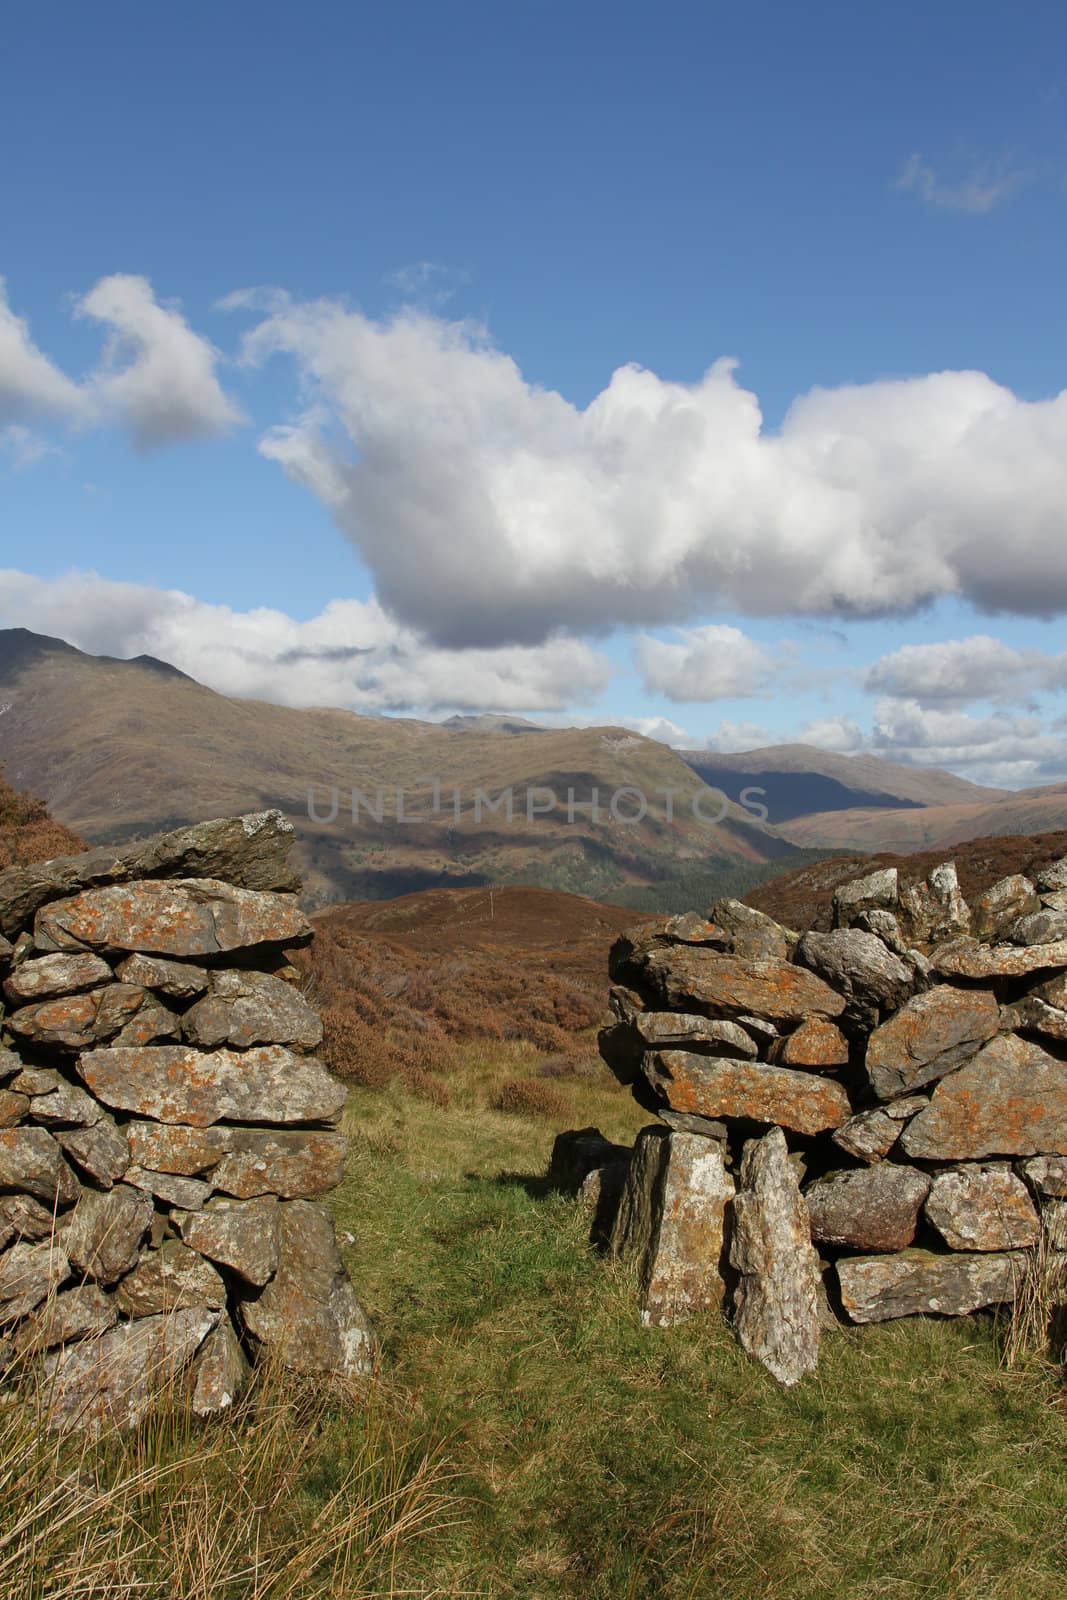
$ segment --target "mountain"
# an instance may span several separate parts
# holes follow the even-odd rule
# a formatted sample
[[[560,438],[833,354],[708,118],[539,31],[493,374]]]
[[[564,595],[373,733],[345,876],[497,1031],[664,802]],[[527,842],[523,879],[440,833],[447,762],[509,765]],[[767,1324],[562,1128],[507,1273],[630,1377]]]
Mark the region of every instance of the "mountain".
[[[738,754],[697,751],[678,752],[706,783],[739,801],[744,791],[754,787],[771,823],[779,825],[804,817],[856,810],[908,809],[989,803],[1009,795],[1009,791],[979,786],[945,771],[906,766],[869,755],[842,755],[803,744],[784,744]]]
[[[619,727],[540,729],[524,734],[466,717],[461,727],[330,709],[300,709],[225,697],[150,656],[128,661],[86,654],[63,642],[16,629],[0,631],[0,761],[10,782],[43,794],[54,815],[96,844],[197,820],[276,805],[291,817],[298,830],[297,864],[304,874],[308,903],[380,898],[443,883],[528,882],[604,898],[625,888],[740,867],[754,869],[794,854],[794,846],[741,807],[722,804],[672,749]],[[589,813],[594,790],[599,792],[599,816]]]
[[[1043,788],[1007,793],[1003,798],[969,804],[937,805],[903,810],[858,808],[850,811],[821,811],[783,823],[780,831],[800,846],[822,850],[895,851],[905,855],[916,851],[945,849],[960,842],[997,835],[1032,836],[1067,827],[1067,785],[1059,784]]]

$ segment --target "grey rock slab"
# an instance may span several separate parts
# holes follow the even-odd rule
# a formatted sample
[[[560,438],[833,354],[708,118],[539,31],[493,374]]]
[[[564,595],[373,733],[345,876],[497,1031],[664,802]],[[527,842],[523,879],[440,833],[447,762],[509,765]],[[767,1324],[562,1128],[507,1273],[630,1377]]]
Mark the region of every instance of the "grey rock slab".
[[[103,959],[90,952],[69,954],[50,954],[23,962],[3,983],[4,997],[15,1006],[92,989],[112,981],[112,971]]]
[[[213,1193],[213,1184],[199,1179],[152,1171],[132,1164],[124,1173],[125,1183],[141,1190],[168,1205],[190,1210],[199,1209]]]
[[[177,1038],[181,1030],[181,1017],[146,992],[145,997],[137,1011],[109,1041],[116,1048],[138,1047]]]
[[[751,958],[702,949],[676,948],[651,951],[643,970],[643,980],[666,1008],[735,1020],[741,1015],[757,1014],[774,1023],[798,1023],[807,1016],[837,1017],[845,1010],[845,1000],[817,975],[789,962]]]
[[[26,1119],[30,1102],[28,1097],[16,1091],[0,1088],[0,1128],[14,1128]]]
[[[30,1313],[70,1276],[70,1264],[62,1246],[57,1240],[49,1239],[39,1243],[20,1242],[10,1246],[0,1258],[0,1325],[9,1325]]]
[[[826,984],[845,997],[847,1002],[846,1019],[870,1027],[877,1023],[880,1012],[897,1009],[912,995],[916,980],[914,968],[892,952],[877,936],[858,929],[844,928],[827,933],[808,931],[797,945],[796,961],[822,978]]]
[[[82,1053],[77,1069],[93,1094],[108,1106],[167,1123],[205,1127],[224,1120],[257,1123],[295,1124],[330,1120],[338,1114],[347,1098],[345,1089],[315,1057],[294,1054],[284,1046],[272,1045],[241,1051],[220,1050],[205,1054],[190,1046],[158,1046],[132,1050],[108,1048]]]
[[[220,1318],[221,1312],[198,1306],[124,1323],[96,1338],[77,1342],[44,1359],[49,1401],[48,1426],[59,1433],[83,1428],[86,1432],[132,1427],[143,1419],[154,1400],[170,1394],[186,1367]]]
[[[130,1121],[123,1130],[128,1146],[128,1157],[135,1164],[151,1170],[186,1176],[194,1176],[209,1171],[234,1147],[233,1140],[241,1130],[220,1126],[199,1127]]]
[[[1056,1156],[1040,1155],[1019,1163],[1018,1171],[1033,1191],[1042,1197],[1055,1198],[1067,1198],[1067,1156]]]
[[[92,1126],[57,1131],[56,1137],[66,1156],[102,1188],[108,1189],[123,1177],[130,1163],[127,1141],[111,1117],[106,1114]]]
[[[927,944],[969,932],[971,924],[971,911],[959,888],[957,871],[954,863],[947,862],[933,869],[925,882],[902,889],[900,896],[900,918],[914,939]]]
[[[839,886],[833,895],[833,923],[838,928],[851,926],[859,915],[878,909],[893,913],[899,902],[899,874],[895,867],[880,870]]]
[[[124,1314],[138,1317],[197,1306],[219,1309],[226,1305],[226,1287],[218,1271],[203,1255],[176,1239],[166,1239],[159,1249],[145,1249],[134,1269],[119,1282],[114,1292],[115,1303]]]
[[[1042,893],[1040,897],[1040,903],[1045,909],[1061,912],[1067,912],[1067,889]]]
[[[845,1152],[866,1162],[880,1160],[888,1154],[900,1136],[903,1123],[924,1108],[929,1102],[926,1096],[911,1096],[882,1107],[872,1108],[859,1113],[849,1119],[832,1133],[833,1141]]]
[[[287,857],[296,837],[293,826],[277,809],[240,817],[202,822],[115,849],[105,846],[79,854],[12,868],[0,873],[0,927],[10,938],[29,922],[41,905],[91,887],[120,884],[147,878],[216,878],[252,890],[299,892],[302,883],[287,865]]]
[[[772,1128],[765,1136],[746,1143],[734,1205],[730,1259],[740,1278],[735,1295],[734,1327],[744,1349],[763,1363],[779,1382],[790,1387],[817,1367],[820,1331],[820,1264],[810,1238],[810,1220],[781,1128]]]
[[[250,1367],[228,1317],[224,1316],[207,1336],[193,1360],[189,1373],[190,1401],[192,1413],[201,1419],[217,1415],[229,1408],[239,1396],[248,1380]]]
[[[80,1185],[64,1159],[62,1148],[45,1128],[23,1126],[12,1129],[0,1129],[0,1190],[24,1192],[49,1207],[70,1205],[79,1197]]]
[[[1038,889],[1044,892],[1055,892],[1067,889],[1067,855],[1049,864],[1037,873],[1035,880]]]
[[[220,1192],[242,1198],[274,1193],[284,1199],[303,1198],[329,1191],[343,1180],[348,1142],[344,1135],[332,1132],[272,1131],[259,1133],[248,1130],[235,1130],[232,1148],[212,1171],[211,1182]]]
[[[911,998],[871,1034],[866,1047],[865,1071],[873,1093],[882,1100],[891,1100],[928,1085],[971,1058],[996,1034],[1000,1026],[1000,1007],[990,990],[964,989],[942,984]]]
[[[29,1114],[32,1120],[50,1127],[90,1127],[101,1121],[106,1114],[103,1108],[79,1086],[64,1079],[58,1079],[55,1088],[43,1094],[32,1097],[29,1101]]]
[[[1002,1025],[1012,1030],[1023,1032],[1034,1032],[1061,1042],[1067,1042],[1067,1012],[1046,1003],[1036,994],[1025,997],[1013,1005],[1005,1007],[1002,1014]]]
[[[322,1041],[322,1020],[293,985],[269,974],[251,971],[223,971],[212,975],[209,993],[189,1008],[182,1020],[182,1035],[191,1042],[209,1048],[227,1044],[235,1048],[247,1048],[253,1045],[275,1043],[293,1046],[301,1050],[313,1050]]]
[[[209,985],[209,971],[203,967],[163,957],[139,953],[126,957],[115,970],[121,980],[178,1000],[191,1000],[205,993]]]
[[[898,920],[895,914],[887,910],[874,909],[862,912],[852,918],[849,924],[865,932],[871,933],[880,938],[891,952],[902,958],[909,958],[913,964],[917,963],[918,953],[909,949]]]
[[[1023,946],[1042,945],[1067,941],[1067,914],[1049,909],[1041,909],[1020,919],[1013,927],[1010,934],[1011,942]]]
[[[109,1040],[130,1022],[144,1004],[144,990],[113,982],[102,988],[23,1006],[9,1016],[7,1022],[9,1028],[29,1045],[78,1050]]]
[[[280,1205],[281,1250],[277,1273],[256,1298],[245,1300],[240,1307],[246,1334],[261,1352],[269,1354],[296,1371],[335,1373],[350,1377],[366,1376],[374,1369],[375,1343],[367,1317],[358,1302],[337,1248],[333,1222],[328,1213],[309,1201],[295,1200]]]
[[[1007,1164],[962,1166],[936,1175],[924,1208],[927,1220],[935,1227],[950,1249],[961,1251],[1001,1251],[1027,1247],[1036,1243],[1040,1234],[1039,1217],[1025,1185]]]
[[[1067,1241],[1067,1199],[1048,1199],[1041,1202],[1040,1215],[1040,1226],[1042,1238],[1047,1249],[1053,1251],[1061,1258],[1058,1263],[1062,1273],[1063,1269],[1067,1267]],[[1067,1280],[1060,1278],[1061,1283]]]
[[[1023,875],[1015,874],[1000,880],[975,898],[972,905],[972,931],[977,938],[990,942],[996,942],[1006,938],[1012,928],[1020,919],[1042,909],[1033,881]]]
[[[45,1303],[22,1323],[14,1334],[13,1345],[18,1353],[37,1352],[105,1332],[116,1324],[117,1310],[113,1300],[94,1284],[84,1284],[63,1290],[47,1299]]]
[[[809,1072],[677,1051],[665,1051],[646,1055],[644,1065],[645,1079],[667,1109],[715,1120],[733,1120],[782,1125],[800,1133],[813,1134],[838,1126],[852,1114],[846,1091],[836,1082]]]
[[[1067,941],[1033,946],[985,945],[970,937],[962,937],[938,946],[931,953],[931,964],[934,971],[946,977],[982,981],[1000,978],[1023,977],[1038,972],[1067,967]]]
[[[1027,1156],[1035,1154],[1067,1154],[1067,1064],[1047,1054],[1038,1044],[1010,1034],[1001,1034],[984,1047],[973,1060],[938,1083],[929,1105],[907,1124],[902,1135],[902,1148],[914,1159],[941,1161],[975,1160],[995,1156]]]
[[[730,1130],[725,1122],[691,1113],[676,1112],[662,1107],[657,1114],[667,1127],[680,1132],[693,1133],[722,1144],[728,1140]]]
[[[803,1191],[811,1219],[811,1238],[816,1243],[875,1251],[898,1251],[914,1241],[919,1212],[931,1189],[930,1177],[916,1169],[883,1161],[873,1166],[831,1174],[815,1181]]]
[[[0,1045],[0,1082],[6,1082],[22,1070],[23,1064],[20,1057],[13,1051]]]
[[[986,1305],[1013,1302],[1024,1280],[1027,1258],[1024,1253],[940,1254],[913,1248],[896,1255],[843,1258],[836,1263],[843,1307],[851,1320],[857,1323],[874,1323],[917,1314],[966,1315]]]
[[[724,1019],[714,1019],[691,1013],[645,1011],[635,1018],[633,1026],[643,1046],[652,1049],[679,1048],[742,1059],[755,1059],[757,1046],[748,1032],[736,1022]]]
[[[734,954],[759,959],[790,960],[798,938],[796,933],[785,928],[768,915],[753,908],[734,898],[724,898],[715,903],[709,914],[710,921],[725,934],[724,946]]]
[[[218,1265],[228,1268],[253,1287],[263,1287],[278,1269],[280,1241],[279,1222],[279,1202],[272,1197],[247,1200],[211,1200],[202,1210],[172,1213],[172,1220],[185,1244]]]
[[[151,1229],[154,1209],[150,1195],[124,1185],[117,1185],[108,1191],[84,1190],[75,1210],[62,1224],[59,1236],[75,1270],[106,1285],[112,1284],[134,1267],[139,1257],[141,1245]]]
[[[150,880],[91,890],[44,906],[35,919],[34,940],[58,950],[89,949],[147,953],[195,960],[259,946],[308,942],[313,931],[293,897],[240,889],[216,879]]]
[[[23,1240],[33,1242],[50,1238],[56,1225],[56,1220],[51,1210],[47,1209],[28,1195],[13,1194],[0,1196],[0,1250],[10,1242]]]
[[[722,1271],[727,1207],[736,1188],[724,1165],[723,1147],[700,1136],[652,1125],[640,1132],[626,1173],[611,1238],[612,1253],[621,1259],[634,1259],[637,1263],[640,1314],[645,1325],[667,1326],[722,1303],[726,1291]]]

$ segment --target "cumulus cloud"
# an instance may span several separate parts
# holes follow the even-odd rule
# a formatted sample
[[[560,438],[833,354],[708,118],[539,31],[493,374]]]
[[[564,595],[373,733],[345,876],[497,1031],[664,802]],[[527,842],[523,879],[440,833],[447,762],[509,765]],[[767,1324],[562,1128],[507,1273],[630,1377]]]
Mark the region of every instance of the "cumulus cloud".
[[[972,215],[988,214],[1027,181],[1025,172],[998,167],[981,166],[963,174],[954,181],[945,179],[919,152],[913,152],[892,184],[896,190],[913,192],[931,208]]]
[[[0,424],[24,425],[26,421],[48,416],[74,420],[84,415],[87,408],[86,395],[33,342],[27,322],[15,314],[8,303],[5,280],[0,277]]]
[[[94,319],[111,331],[103,363],[88,385],[89,393],[103,413],[115,413],[129,428],[139,449],[219,435],[243,418],[239,409],[225,394],[214,372],[220,354],[207,339],[193,331],[176,307],[160,305],[147,278],[117,273],[101,280],[78,304],[78,314]]]
[[[735,627],[724,625],[709,625],[680,631],[677,640],[667,641],[645,635],[639,636],[635,650],[635,658],[647,689],[677,702],[692,702],[755,696],[767,687],[776,672],[776,662],[757,642]]]
[[[269,432],[259,448],[326,505],[373,572],[382,602],[408,624],[443,645],[534,643],[557,629],[581,632],[692,621],[713,608],[749,614],[878,615],[908,610],[950,593],[983,607],[1046,616],[1067,605],[1067,397],[1025,402],[981,372],[952,372],[811,392],[793,404],[778,434],[764,431],[757,398],[738,384],[731,360],[719,361],[695,384],[672,383],[636,366],[622,367],[584,410],[530,382],[480,327],[411,310],[379,322],[332,302],[292,303],[276,295],[243,347],[252,364],[282,352],[295,361],[308,411]]]
[[[1018,651],[990,635],[975,635],[965,639],[905,646],[875,662],[866,674],[865,687],[869,692],[912,699],[926,706],[940,703],[961,705],[978,699],[1012,704],[1040,690],[1056,690],[1067,687],[1067,653],[1051,655],[1035,650]]]
[[[334,600],[317,616],[303,623],[267,606],[244,612],[199,600],[184,592],[111,581],[87,572],[47,580],[14,570],[0,570],[0,626],[21,626],[65,639],[84,650],[127,658],[145,653],[170,662],[223,694],[263,698],[292,706],[331,705],[366,711],[538,711],[596,699],[608,684],[610,663],[580,640],[555,640],[544,646],[453,652],[433,647],[389,617],[376,600]]]

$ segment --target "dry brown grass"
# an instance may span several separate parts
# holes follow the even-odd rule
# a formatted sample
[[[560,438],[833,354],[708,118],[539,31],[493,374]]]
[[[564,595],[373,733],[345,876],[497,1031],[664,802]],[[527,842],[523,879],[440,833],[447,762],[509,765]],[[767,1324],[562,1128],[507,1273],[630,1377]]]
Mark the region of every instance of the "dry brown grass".
[[[49,814],[43,802],[30,794],[19,793],[0,777],[0,870],[17,865],[23,865],[81,851],[88,847],[79,836],[55,821]]]
[[[560,1093],[542,1080],[537,1078],[507,1079],[495,1093],[491,1102],[493,1109],[509,1114],[539,1118],[561,1118],[567,1102]]]

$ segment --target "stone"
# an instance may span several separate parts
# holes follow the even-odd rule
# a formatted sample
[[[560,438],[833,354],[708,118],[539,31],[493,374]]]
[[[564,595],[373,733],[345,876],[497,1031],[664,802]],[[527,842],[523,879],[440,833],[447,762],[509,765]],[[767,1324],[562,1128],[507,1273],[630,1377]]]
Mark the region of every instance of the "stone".
[[[683,943],[715,945],[722,948],[726,931],[716,925],[712,918],[704,918],[694,912],[688,912],[677,915],[670,916],[662,926],[660,936],[663,943]]]
[[[998,1254],[939,1254],[913,1247],[896,1255],[842,1258],[836,1263],[842,1304],[851,1322],[874,1323],[916,1314],[966,1315],[986,1305],[1013,1302],[1024,1278],[1027,1258],[1024,1253]]]
[[[140,1189],[168,1205],[190,1210],[199,1209],[213,1193],[213,1184],[199,1179],[151,1171],[132,1164],[124,1173],[124,1180],[128,1185]]]
[[[302,1050],[312,1050],[322,1042],[323,1028],[318,1014],[292,985],[267,973],[248,971],[223,971],[212,975],[209,993],[186,1012],[181,1023],[183,1038],[208,1049],[226,1044],[239,1048],[272,1043],[290,1045]]]
[[[1010,939],[1015,945],[1032,946],[1067,941],[1067,914],[1049,909],[1042,909],[1020,919],[1011,930]]]
[[[244,1388],[250,1373],[249,1364],[228,1318],[222,1317],[214,1329],[207,1335],[193,1360],[189,1374],[191,1396],[190,1401],[193,1414],[202,1419],[219,1414],[231,1406]]]
[[[72,1083],[56,1074],[56,1086],[45,1093],[31,1097],[29,1101],[29,1114],[33,1120],[51,1127],[91,1127],[106,1115],[102,1107],[78,1085]]]
[[[639,1133],[624,1181],[611,1238],[611,1251],[617,1258],[637,1261],[640,1314],[644,1325],[667,1326],[722,1303],[726,1291],[722,1273],[726,1209],[736,1189],[724,1166],[722,1147],[699,1136],[652,1125]]]
[[[20,1072],[23,1066],[21,1059],[15,1052],[0,1045],[0,1082],[6,1082]]]
[[[1067,912],[1067,890],[1059,890],[1040,894],[1040,904],[1046,909],[1061,912]]]
[[[947,977],[981,981],[992,979],[1024,977],[1036,972],[1067,967],[1067,941],[1026,947],[1007,945],[985,945],[972,938],[963,937],[938,946],[932,953],[931,960],[933,970]]]
[[[123,1177],[130,1164],[127,1142],[112,1119],[106,1115],[92,1126],[66,1131],[58,1131],[56,1137],[65,1154],[72,1160],[95,1182],[106,1190]]]
[[[787,961],[791,959],[799,935],[784,928],[769,916],[733,898],[723,898],[711,908],[710,920],[725,933],[724,947],[733,954],[754,959]]]
[[[909,959],[913,964],[918,964],[919,952],[908,949],[897,917],[891,911],[874,909],[857,914],[849,925],[880,938],[890,951],[900,957]]]
[[[1032,991],[1033,996],[1041,1000],[1051,1007],[1061,1010],[1067,1011],[1067,974],[1060,974],[1040,984]]]
[[[32,1045],[80,1050],[111,1038],[122,1029],[143,1005],[144,991],[116,983],[86,993],[53,999],[22,1007],[10,1015],[7,1022],[11,1030]]]
[[[755,1041],[758,1045],[769,1045],[780,1036],[780,1031],[776,1024],[764,1018],[749,1014],[741,1014],[735,1019]]]
[[[157,992],[173,999],[186,1000],[193,999],[206,992],[209,984],[209,971],[203,967],[158,956],[138,953],[126,957],[116,969],[117,975],[123,982]]]
[[[217,1264],[229,1268],[252,1287],[263,1287],[277,1270],[279,1261],[279,1201],[271,1197],[244,1201],[232,1200],[212,1200],[202,1210],[172,1213],[172,1220],[184,1243]]]
[[[148,881],[89,890],[66,900],[52,902],[36,914],[34,937],[58,950],[103,949],[163,955],[195,960],[259,946],[308,942],[312,929],[292,897],[244,890],[213,878]]]
[[[108,1191],[85,1190],[69,1219],[64,1219],[59,1236],[74,1269],[106,1285],[113,1284],[136,1265],[142,1244],[151,1226],[154,1208],[150,1196],[124,1185],[117,1185]]]
[[[811,1238],[816,1243],[875,1251],[899,1251],[914,1241],[919,1212],[932,1186],[930,1177],[916,1169],[883,1161],[860,1169],[835,1173],[814,1181],[804,1192],[811,1220]]]
[[[929,1105],[907,1124],[902,1135],[902,1147],[911,1158],[939,1161],[975,1160],[993,1156],[1026,1156],[1036,1154],[1067,1154],[1067,1064],[1047,1054],[1038,1044],[1004,1033],[987,1044],[973,1060],[938,1083]]]
[[[0,1089],[0,1128],[13,1128],[25,1119],[30,1103],[29,1097],[10,1089]]]
[[[277,809],[238,817],[204,822],[119,847],[102,847],[79,854],[12,868],[0,873],[0,929],[12,938],[46,903],[92,887],[125,883],[146,878],[197,878],[220,879],[249,890],[300,892],[301,880],[289,868],[286,860],[296,835],[292,824]]]
[[[38,1243],[19,1242],[9,1247],[0,1258],[0,1326],[11,1324],[30,1313],[70,1276],[70,1264],[61,1245],[53,1239]]]
[[[1067,1042],[1067,1012],[1047,1004],[1035,994],[1026,997],[1012,1005],[1004,1008],[1002,1015],[1002,1025],[1015,1031],[1026,1032],[1035,1032],[1061,1042]]]
[[[146,994],[138,1010],[110,1041],[114,1048],[127,1048],[140,1047],[177,1038],[181,1030],[181,1018],[155,998]]]
[[[546,1175],[553,1187],[564,1192],[576,1193],[587,1176],[595,1170],[621,1159],[629,1159],[630,1153],[629,1147],[609,1141],[598,1128],[591,1126],[582,1129],[565,1131],[557,1135],[554,1141]]]
[[[903,888],[900,895],[901,920],[908,928],[912,939],[925,943],[932,943],[969,932],[971,922],[970,910],[959,888],[956,866],[950,862],[933,868],[925,883]]]
[[[660,1108],[657,1114],[666,1126],[680,1132],[693,1133],[720,1143],[725,1143],[729,1136],[729,1128],[725,1122],[690,1113],[676,1112],[666,1108]]]
[[[736,1022],[688,1013],[645,1011],[635,1018],[633,1026],[644,1048],[678,1048],[742,1059],[755,1059],[757,1047],[749,1034]]]
[[[898,869],[886,868],[839,886],[833,895],[833,924],[835,928],[850,927],[858,916],[874,910],[883,910],[892,913],[898,903],[899,892]]]
[[[1032,881],[1021,874],[1015,874],[1000,880],[977,896],[972,905],[972,931],[976,937],[987,942],[994,943],[1006,938],[1011,928],[1022,918],[1040,910],[1041,904]]]
[[[577,1192],[578,1209],[589,1219],[589,1240],[599,1248],[608,1246],[626,1179],[630,1160],[629,1153],[625,1159],[620,1158],[592,1170],[583,1180]]]
[[[645,1008],[643,999],[636,991],[621,984],[612,984],[609,989],[609,1004],[611,1012],[615,1019],[622,1022],[633,1022]]]
[[[22,1126],[14,1129],[0,1129],[0,1190],[13,1190],[28,1194],[50,1208],[70,1205],[79,1197],[80,1188],[73,1173],[64,1160],[60,1146],[49,1132],[43,1128]]]
[[[721,1118],[780,1125],[803,1134],[814,1134],[840,1125],[852,1112],[845,1090],[836,1082],[802,1071],[667,1050],[646,1057],[645,1079],[669,1109],[715,1119]]]
[[[877,1161],[886,1156],[900,1137],[902,1123],[930,1103],[925,1096],[915,1096],[861,1112],[850,1118],[832,1133],[833,1141],[845,1152],[865,1162]]]
[[[284,1199],[304,1198],[333,1189],[343,1180],[348,1142],[344,1135],[332,1132],[275,1131],[259,1133],[236,1129],[232,1147],[211,1174],[212,1186],[223,1193],[242,1198],[274,1193]]]
[[[45,1358],[44,1366],[49,1404],[48,1425],[53,1431],[66,1432],[77,1428],[93,1433],[137,1426],[155,1399],[168,1394],[205,1339],[220,1319],[220,1312],[204,1307],[194,1307],[122,1324],[95,1338],[74,1343]]]
[[[1028,1184],[1039,1196],[1051,1198],[1067,1198],[1067,1156],[1053,1156],[1041,1155],[1019,1163],[1018,1171]]]
[[[96,1284],[85,1284],[63,1290],[46,1300],[45,1304],[27,1318],[17,1330],[12,1341],[18,1354],[41,1351],[105,1332],[116,1324],[118,1314],[114,1303]]]
[[[791,1386],[817,1367],[820,1331],[820,1265],[810,1238],[810,1221],[781,1128],[773,1127],[763,1138],[747,1142],[742,1159],[738,1192],[734,1201],[730,1260],[740,1277],[735,1294],[734,1328],[744,1349],[760,1361],[782,1385]]]
[[[902,1008],[873,1031],[866,1046],[865,1071],[872,1090],[879,1099],[891,1100],[934,1082],[977,1054],[978,1050],[996,1034],[1000,1025],[1000,1008],[990,991],[957,988],[950,985],[939,985],[908,1000]]]
[[[632,1020],[621,1020],[609,1023],[598,1031],[598,1049],[601,1057],[620,1083],[625,1086],[631,1086],[640,1075],[640,1068],[645,1046]]]
[[[820,1018],[808,1018],[794,1032],[774,1043],[769,1059],[777,1065],[815,1070],[828,1070],[849,1064],[849,1043],[836,1024]]]
[[[1067,890],[1067,855],[1048,864],[1037,873],[1035,880],[1038,889],[1044,892],[1056,892],[1062,890]]]
[[[1042,1202],[1040,1216],[1040,1231],[1045,1248],[1058,1254],[1059,1282],[1064,1283],[1063,1273],[1067,1266],[1067,1257],[1063,1256],[1067,1249],[1067,1201],[1060,1199],[1049,1199]]]
[[[45,955],[22,963],[3,983],[3,992],[7,1000],[15,1006],[92,989],[112,981],[112,970],[99,956],[87,953]]]
[[[814,972],[845,998],[847,1005],[842,1007],[848,1022],[865,1028],[877,1025],[881,1012],[897,1009],[912,994],[915,984],[914,969],[891,951],[876,935],[850,928],[823,933],[812,930],[805,934],[797,946],[796,959],[800,966]]]
[[[124,1128],[128,1149],[128,1159],[135,1164],[151,1170],[186,1176],[194,1176],[209,1171],[233,1148],[232,1140],[240,1130],[224,1127],[194,1127],[130,1121]]]
[[[332,1218],[312,1202],[297,1200],[281,1204],[281,1249],[277,1273],[257,1298],[243,1301],[240,1308],[245,1331],[256,1348],[294,1370],[307,1373],[335,1373],[348,1377],[361,1377],[373,1372],[375,1344],[368,1320],[359,1304],[337,1249]]]
[[[1037,1242],[1040,1232],[1038,1215],[1025,1186],[1007,1164],[962,1167],[936,1174],[925,1208],[926,1218],[937,1230],[950,1249],[961,1251],[1001,1251],[1027,1247]]]
[[[77,1062],[80,1074],[96,1098],[108,1106],[169,1123],[206,1127],[224,1119],[257,1123],[293,1123],[325,1121],[337,1116],[346,1099],[346,1090],[315,1057],[296,1055],[283,1046],[269,1045],[238,1052],[221,1050],[206,1054],[187,1046],[160,1046],[131,1049],[106,1048],[83,1053]]]
[[[132,1271],[119,1282],[114,1292],[115,1303],[126,1316],[139,1317],[198,1306],[220,1309],[226,1306],[226,1287],[215,1267],[200,1254],[177,1239],[166,1239],[160,1248],[146,1250]]]
[[[741,1014],[759,1013],[775,1023],[798,1023],[808,1016],[837,1017],[846,1007],[843,998],[812,972],[780,960],[760,960],[719,953],[711,950],[677,948],[651,952],[644,970],[644,979],[666,1008],[735,1020]]]
[[[29,1066],[24,1066],[11,1081],[10,1087],[31,1098],[36,1096],[50,1093],[59,1087],[60,1083],[65,1081],[55,1069]]]
[[[52,1212],[27,1195],[16,1194],[0,1196],[0,1250],[12,1241],[28,1240],[34,1242],[50,1238],[55,1226],[55,1219]]]

